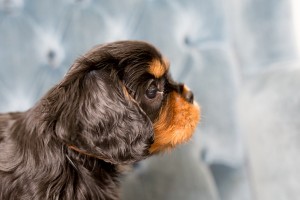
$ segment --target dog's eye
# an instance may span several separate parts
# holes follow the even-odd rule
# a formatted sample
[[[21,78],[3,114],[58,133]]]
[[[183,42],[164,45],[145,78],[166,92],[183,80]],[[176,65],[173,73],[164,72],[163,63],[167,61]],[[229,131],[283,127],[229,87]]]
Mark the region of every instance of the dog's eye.
[[[146,96],[150,99],[154,99],[156,97],[159,90],[157,87],[156,83],[154,82],[152,82],[149,86],[147,90],[146,91]]]

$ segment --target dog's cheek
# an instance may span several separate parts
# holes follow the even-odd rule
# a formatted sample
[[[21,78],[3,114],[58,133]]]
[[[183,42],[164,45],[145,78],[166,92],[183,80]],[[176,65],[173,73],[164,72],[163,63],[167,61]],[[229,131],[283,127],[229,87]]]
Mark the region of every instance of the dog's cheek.
[[[168,100],[162,109],[159,117],[155,123],[154,121],[154,142],[150,148],[150,152],[153,153],[172,148],[189,140],[193,134],[195,130],[200,119],[200,109],[197,103],[192,104],[187,102],[181,95],[175,92],[172,92],[169,97]]]

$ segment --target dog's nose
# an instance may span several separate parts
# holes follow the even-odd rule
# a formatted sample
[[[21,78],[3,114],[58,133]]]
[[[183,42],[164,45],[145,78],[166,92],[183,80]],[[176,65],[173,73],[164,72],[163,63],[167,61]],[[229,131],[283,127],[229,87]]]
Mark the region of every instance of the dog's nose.
[[[186,85],[182,84],[178,84],[178,85],[174,87],[175,89],[176,87],[177,91],[187,102],[192,103],[194,102],[194,95],[193,93]]]
[[[183,93],[183,97],[186,98],[184,99],[190,103],[193,103],[194,97],[193,93],[190,91],[186,91]]]

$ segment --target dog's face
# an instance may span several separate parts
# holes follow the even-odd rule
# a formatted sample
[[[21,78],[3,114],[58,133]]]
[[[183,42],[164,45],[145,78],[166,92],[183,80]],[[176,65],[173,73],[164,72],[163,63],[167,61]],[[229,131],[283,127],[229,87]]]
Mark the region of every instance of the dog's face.
[[[186,141],[192,136],[200,117],[199,106],[194,102],[192,93],[185,85],[176,83],[169,74],[169,64],[154,47],[145,42],[133,41],[121,41],[96,47],[75,62],[61,83],[52,89],[43,100],[43,112],[47,114],[46,120],[52,128],[56,136],[60,139],[70,148],[77,152],[98,158],[115,164],[135,162],[155,153],[172,148]]]

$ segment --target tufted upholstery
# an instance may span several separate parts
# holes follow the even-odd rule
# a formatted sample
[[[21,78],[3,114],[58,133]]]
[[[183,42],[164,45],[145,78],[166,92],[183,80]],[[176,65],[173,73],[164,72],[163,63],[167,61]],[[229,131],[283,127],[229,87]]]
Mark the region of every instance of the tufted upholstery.
[[[173,76],[189,85],[202,107],[203,119],[192,142],[168,154],[154,157],[141,163],[136,169],[122,180],[122,199],[193,200],[242,200],[256,199],[261,200],[293,200],[300,196],[299,171],[300,135],[299,107],[300,101],[299,89],[300,79],[299,56],[295,42],[290,0],[168,0],[129,0],[125,1],[109,0],[0,0],[0,112],[26,110],[36,102],[50,87],[61,79],[75,59],[96,44],[121,39],[136,39],[149,41],[157,46],[171,60]]]

